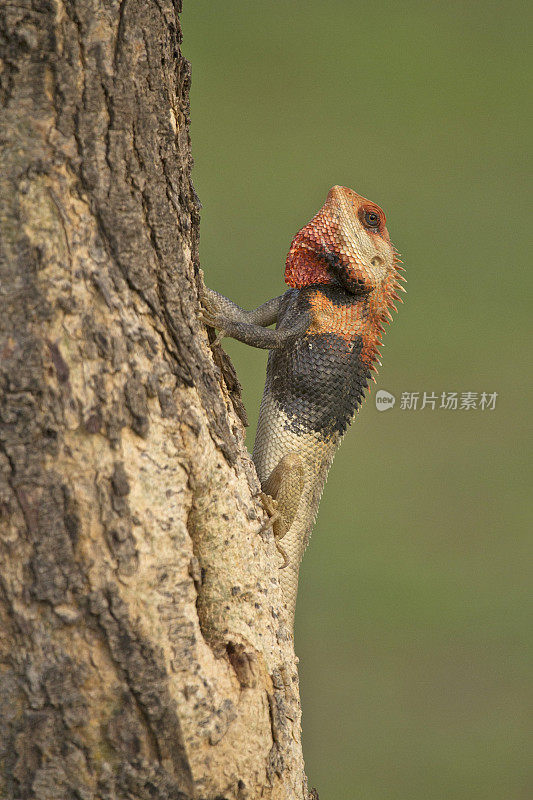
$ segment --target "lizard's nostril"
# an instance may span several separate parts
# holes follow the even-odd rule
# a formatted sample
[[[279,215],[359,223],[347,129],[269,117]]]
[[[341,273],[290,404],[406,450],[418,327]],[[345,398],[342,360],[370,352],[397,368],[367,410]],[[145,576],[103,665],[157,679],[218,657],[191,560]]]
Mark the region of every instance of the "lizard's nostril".
[[[381,257],[377,256],[371,259],[371,265],[377,267],[382,265],[383,262],[382,261]]]

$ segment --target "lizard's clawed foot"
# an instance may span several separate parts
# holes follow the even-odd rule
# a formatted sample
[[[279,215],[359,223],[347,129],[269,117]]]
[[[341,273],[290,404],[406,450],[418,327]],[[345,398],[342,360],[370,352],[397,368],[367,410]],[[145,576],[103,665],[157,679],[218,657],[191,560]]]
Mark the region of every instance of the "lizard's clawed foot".
[[[215,307],[211,304],[206,296],[201,296],[199,315],[204,324],[213,328],[217,328],[223,333],[222,320]],[[220,335],[216,338],[221,338]]]
[[[267,493],[261,491],[260,498],[262,506],[269,518],[267,522],[259,529],[259,534],[266,532],[271,526],[274,533],[274,543],[278,551],[283,558],[285,562],[278,568],[283,569],[289,565],[289,559],[286,552],[278,541],[285,535],[286,530],[280,533],[278,523],[282,520],[282,516],[278,508],[278,502]]]
[[[261,491],[259,498],[262,506],[269,519],[258,531],[261,534],[265,532],[272,527],[279,520],[281,516],[277,506],[277,501],[269,495]]]
[[[225,335],[224,326],[224,318],[220,311],[217,301],[218,294],[205,285],[203,272],[200,268],[199,272],[200,278],[200,304],[199,317],[205,325],[218,329],[219,332],[215,340],[211,343],[211,347],[219,343]]]

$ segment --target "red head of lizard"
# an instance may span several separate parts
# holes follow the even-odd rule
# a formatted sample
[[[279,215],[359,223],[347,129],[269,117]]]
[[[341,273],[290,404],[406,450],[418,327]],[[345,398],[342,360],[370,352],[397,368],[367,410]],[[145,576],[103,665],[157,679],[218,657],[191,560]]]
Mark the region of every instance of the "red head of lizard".
[[[293,240],[286,260],[285,281],[292,288],[301,288],[315,284],[340,285],[349,293],[354,295],[357,311],[350,326],[351,332],[361,333],[364,341],[362,357],[370,367],[376,359],[384,323],[392,319],[390,308],[395,308],[394,299],[401,299],[397,292],[404,290],[399,282],[404,280],[400,273],[403,269],[397,252],[391,242],[386,226],[385,214],[380,207],[346,187],[334,186],[329,192],[325,203],[312,220],[297,233]],[[365,298],[364,304],[359,304],[356,300]]]

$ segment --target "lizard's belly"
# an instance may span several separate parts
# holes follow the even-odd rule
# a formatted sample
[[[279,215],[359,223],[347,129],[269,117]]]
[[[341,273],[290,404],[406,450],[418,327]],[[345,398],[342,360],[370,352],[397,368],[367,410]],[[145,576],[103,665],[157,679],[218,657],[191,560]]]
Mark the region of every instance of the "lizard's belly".
[[[369,369],[361,360],[362,339],[359,335],[348,341],[334,334],[308,335],[297,341],[293,347],[270,353],[267,371],[267,383],[265,390],[269,387],[275,401],[288,419],[288,425],[297,433],[315,432],[325,439],[335,435],[343,436],[364,396],[364,390],[368,387]]]

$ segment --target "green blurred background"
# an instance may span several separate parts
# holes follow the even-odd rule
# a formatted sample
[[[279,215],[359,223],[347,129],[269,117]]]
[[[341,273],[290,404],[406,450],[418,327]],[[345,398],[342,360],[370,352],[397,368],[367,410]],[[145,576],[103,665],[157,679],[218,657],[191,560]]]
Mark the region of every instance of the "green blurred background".
[[[384,207],[389,231],[408,268],[408,295],[386,336],[378,386],[397,395],[396,407],[382,414],[376,410],[373,390],[350,430],[332,467],[312,541],[303,563],[296,627],[296,647],[300,658],[305,759],[310,782],[319,789],[321,800],[520,800],[533,797],[528,697],[531,684],[531,564],[528,473],[531,469],[531,385],[527,378],[531,283],[525,232],[532,227],[526,201],[527,106],[527,5],[522,3],[322,2],[184,1],[183,50],[192,63],[192,138],[195,185],[202,202],[201,257],[208,284],[248,308],[284,291],[283,264],[292,235],[318,211],[331,184],[345,184]],[[398,401],[402,392],[499,392],[494,411],[400,410]],[[242,383],[250,421],[249,444],[251,448],[264,378],[266,354],[225,339]]]

